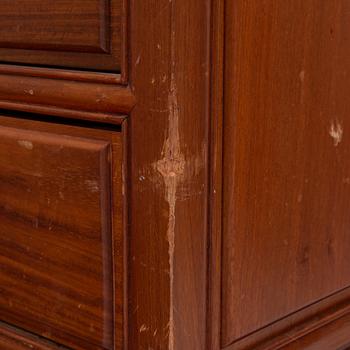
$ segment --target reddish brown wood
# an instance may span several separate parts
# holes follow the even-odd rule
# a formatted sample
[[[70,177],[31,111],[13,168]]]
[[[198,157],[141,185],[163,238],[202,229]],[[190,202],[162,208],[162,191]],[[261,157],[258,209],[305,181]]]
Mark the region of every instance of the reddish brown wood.
[[[0,126],[0,156],[1,160],[0,173],[0,229],[1,233],[0,256],[0,310],[1,320],[74,349],[121,349],[123,343],[124,293],[123,287],[124,269],[124,249],[122,225],[123,213],[121,198],[122,145],[120,133],[42,123],[1,117]]]
[[[106,0],[88,0],[76,3],[73,7],[71,2],[66,0],[59,0],[44,3],[39,0],[5,0],[1,2],[0,9],[3,16],[3,20],[0,26],[0,47],[5,48],[25,49],[36,50],[73,51],[84,52],[108,52],[108,24],[109,8]],[[13,28],[14,22],[18,23],[15,29]]]
[[[348,350],[350,346],[349,336],[350,332],[350,315],[340,318],[297,341],[280,349],[287,350],[301,350],[299,349],[308,350],[331,349],[344,350]]]
[[[117,115],[105,113],[98,113],[75,110],[60,108],[49,106],[36,105],[13,102],[1,101],[0,105],[2,109],[24,111],[29,113],[33,113],[41,116],[41,118],[45,118],[49,121],[56,116],[62,118],[63,120],[66,118],[72,120],[78,119],[77,120],[98,122],[115,125],[121,125],[127,116],[123,115]]]
[[[0,10],[3,19],[0,25],[0,56],[2,62],[81,68],[100,70],[120,71],[124,60],[123,27],[124,4],[123,0],[75,0],[73,4],[70,0],[43,1],[39,0],[3,0],[0,5]]]
[[[12,109],[32,112],[34,107],[36,113],[57,115],[61,109],[63,115],[66,111],[80,119],[84,119],[83,113],[86,113],[87,119],[93,119],[90,114],[94,115],[96,120],[104,121],[109,118],[113,122],[113,116],[117,124],[119,119],[118,114],[128,114],[135,104],[135,98],[129,88],[108,84],[52,79],[44,79],[37,77],[24,76],[20,77],[9,74],[0,74],[0,108]]]
[[[130,204],[129,233],[130,239],[129,284],[129,349],[205,349],[207,246],[208,121],[209,109],[209,2],[200,0],[148,0],[144,1],[132,0],[130,14],[131,25],[130,34],[131,58],[130,65],[131,87],[135,94],[137,103],[130,116],[130,176]]]
[[[0,350],[7,350],[9,349],[14,350],[60,350],[68,350],[63,347],[33,335],[27,332],[21,331],[13,327],[0,323]]]
[[[0,64],[0,74],[6,74],[16,76],[24,76],[45,78],[61,80],[79,81],[88,82],[99,83],[114,84],[118,84],[122,83],[123,79],[122,75],[118,74],[99,72],[93,72],[73,70],[66,70],[58,68],[57,69],[51,68],[35,67],[31,67],[16,65]]]
[[[210,168],[210,188],[209,197],[210,201],[209,206],[210,211],[209,224],[210,233],[209,238],[209,258],[208,281],[208,300],[207,333],[208,349],[215,350],[221,348],[221,278],[222,248],[222,159],[223,133],[224,101],[224,43],[225,23],[224,19],[225,11],[225,0],[217,0],[212,1],[211,26],[211,108],[210,134],[210,156],[209,160]]]
[[[89,120],[114,124],[119,124],[124,120],[124,115],[130,112],[135,103],[134,96],[127,87],[123,88],[117,84],[127,85],[127,65],[127,7],[126,0],[101,0],[75,1],[73,5],[65,0],[43,3],[37,0],[24,1],[17,0],[13,2],[6,2],[0,4],[1,13],[11,13],[3,25],[3,33],[0,25],[0,41],[8,48],[0,49],[0,61],[10,63],[0,65],[0,98],[0,108],[3,109],[58,116],[75,119]],[[85,45],[97,45],[107,39],[106,49],[109,53],[104,53],[103,57],[84,51],[78,43],[80,36]],[[46,65],[67,67],[100,69],[105,72],[57,69],[40,67],[42,60]],[[6,35],[6,29],[10,23],[17,25],[18,31],[15,36]],[[76,17],[80,19],[73,25],[69,25],[69,21]],[[19,65],[19,63],[28,63],[38,65],[34,67]],[[24,45],[28,45],[31,49],[19,49]],[[64,51],[69,49],[75,51],[68,53]],[[87,25],[86,31],[80,28]],[[118,69],[114,66],[118,60]],[[14,19],[13,10],[17,13]],[[114,73],[107,73],[110,69]],[[41,50],[46,47],[46,51]]]
[[[347,230],[350,215],[348,201],[350,195],[349,178],[350,167],[348,130],[350,105],[347,96],[350,81],[347,75],[350,65],[349,37],[347,29],[350,8],[347,1],[320,2],[310,1],[228,1],[226,5],[226,46],[223,191],[222,300],[222,347],[234,344],[229,349],[246,349],[242,342],[261,339],[260,329],[267,338],[272,335],[276,322],[290,322],[293,330],[293,316],[286,317],[301,309],[307,316],[308,306],[348,286],[350,266],[348,256],[350,242]],[[319,349],[326,349],[333,336],[331,332],[319,332],[324,336]],[[283,336],[287,340],[291,333],[287,331]]]
[[[326,331],[329,324],[334,322],[341,318],[346,317],[350,312],[350,287],[346,289],[306,307],[303,309],[287,317],[272,324],[268,327],[263,328],[249,336],[243,338],[224,348],[227,350],[271,350],[283,348],[287,346],[292,346],[296,342],[313,337],[313,335],[317,333],[319,329],[325,329],[323,336],[323,341],[327,341],[332,338],[332,333]]]
[[[350,182],[348,102],[350,41],[347,28],[350,6],[345,0],[326,1],[306,0],[209,0],[77,0],[71,1],[5,0],[0,3],[3,19],[0,29],[0,109],[33,113],[0,118],[0,226],[0,292],[0,350],[53,349],[156,350],[264,350],[291,349],[344,350],[350,345],[349,320],[350,305],[348,239]],[[61,204],[57,187],[67,186],[68,205]],[[85,181],[93,176],[100,189],[93,193]],[[55,226],[49,231],[50,223],[61,223],[62,235]],[[44,180],[32,180],[38,168]],[[87,240],[87,227],[95,240]],[[62,268],[67,258],[72,266]],[[46,263],[40,265],[39,253]]]

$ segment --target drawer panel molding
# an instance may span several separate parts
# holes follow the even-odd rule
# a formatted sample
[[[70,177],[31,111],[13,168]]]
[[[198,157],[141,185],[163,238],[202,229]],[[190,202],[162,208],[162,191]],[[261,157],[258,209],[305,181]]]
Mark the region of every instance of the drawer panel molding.
[[[99,349],[108,350],[122,349],[123,337],[124,302],[123,291],[124,268],[122,185],[121,181],[122,163],[122,133],[86,128],[51,124],[40,122],[1,117],[0,123],[0,321],[56,343],[77,350]]]
[[[0,11],[2,18],[0,25],[0,61],[2,62],[41,66],[96,70],[97,71],[109,71],[117,73],[121,71],[123,62],[125,34],[124,28],[125,14],[124,0],[77,0],[73,1],[65,0],[5,0],[0,2]]]

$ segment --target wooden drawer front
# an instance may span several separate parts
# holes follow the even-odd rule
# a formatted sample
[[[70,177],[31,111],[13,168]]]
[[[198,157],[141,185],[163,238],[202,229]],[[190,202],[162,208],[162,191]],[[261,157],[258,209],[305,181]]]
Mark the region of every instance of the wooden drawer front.
[[[0,61],[51,66],[61,66],[102,70],[111,70],[118,71],[120,67],[122,34],[122,0],[54,0],[5,0],[0,2],[1,21],[0,26]]]
[[[121,148],[118,134],[99,132],[72,127],[52,126],[34,122],[17,122],[18,128],[0,120],[0,320],[74,349],[113,349],[114,343],[114,326],[119,321],[114,319],[113,252],[111,202],[115,198],[110,194],[120,192],[120,182]],[[120,207],[116,206],[118,212],[114,213],[114,227],[119,227],[119,231],[115,233],[115,241],[120,243]],[[113,167],[115,173],[111,176],[111,160],[119,165]],[[116,310],[121,311],[121,305],[116,305]]]

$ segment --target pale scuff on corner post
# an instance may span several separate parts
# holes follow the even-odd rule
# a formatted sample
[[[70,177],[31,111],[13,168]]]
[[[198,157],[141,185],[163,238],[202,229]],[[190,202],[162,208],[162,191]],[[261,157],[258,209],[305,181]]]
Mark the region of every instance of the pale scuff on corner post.
[[[165,190],[165,198],[169,207],[167,234],[169,249],[168,253],[169,257],[170,298],[170,303],[168,329],[169,333],[168,346],[168,350],[174,350],[174,334],[175,330],[174,317],[174,273],[175,251],[175,244],[176,238],[175,234],[176,216],[176,210],[177,192],[179,184],[183,179],[185,170],[185,158],[181,151],[181,146],[179,128],[179,123],[180,109],[178,101],[178,96],[175,73],[176,71],[176,36],[174,18],[175,4],[175,0],[169,0],[169,4],[171,13],[171,32],[170,36],[171,46],[171,75],[168,97],[168,133],[163,146],[161,159],[157,161],[154,165],[155,170],[160,174],[164,182]]]
[[[174,76],[172,76],[170,90],[168,99],[169,117],[169,121],[168,134],[163,147],[162,158],[155,163],[155,168],[161,175],[164,181],[165,189],[165,197],[169,207],[169,215],[167,233],[167,238],[169,246],[169,265],[170,287],[170,312],[168,328],[169,326],[169,350],[174,350],[174,344],[174,269],[175,247],[175,232],[176,216],[175,216],[177,192],[178,185],[184,175],[185,167],[185,160],[184,156],[181,152],[181,148],[179,132],[179,108],[177,98],[177,91]]]

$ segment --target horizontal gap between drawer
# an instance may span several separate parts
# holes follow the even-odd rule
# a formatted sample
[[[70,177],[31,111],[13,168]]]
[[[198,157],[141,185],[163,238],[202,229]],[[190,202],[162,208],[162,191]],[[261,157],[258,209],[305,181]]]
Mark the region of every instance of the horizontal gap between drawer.
[[[88,120],[82,120],[70,118],[63,118],[54,116],[40,115],[30,113],[9,111],[10,110],[0,110],[0,121],[2,116],[4,117],[8,117],[16,119],[29,120],[47,123],[53,124],[74,126],[84,128],[104,130],[110,131],[121,132],[122,130],[121,125],[111,125],[101,122],[94,121]]]
[[[0,61],[0,72],[2,73],[31,76],[52,77],[56,79],[65,79],[72,80],[97,82],[117,84],[121,83],[121,70],[97,70],[85,68],[64,67],[60,66],[28,64],[12,62]]]

